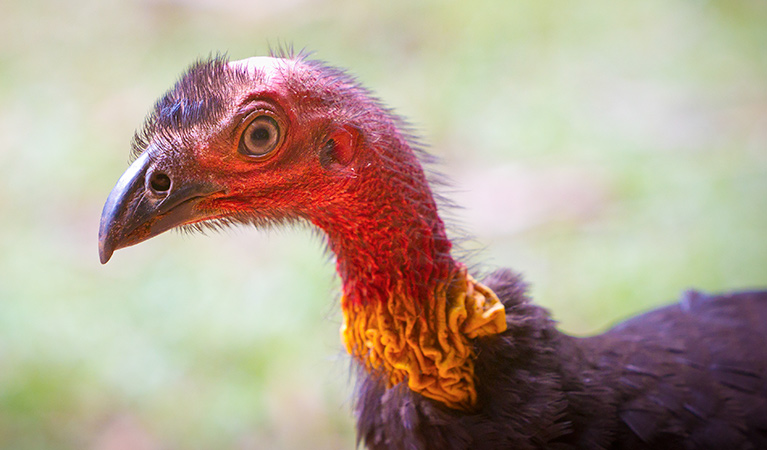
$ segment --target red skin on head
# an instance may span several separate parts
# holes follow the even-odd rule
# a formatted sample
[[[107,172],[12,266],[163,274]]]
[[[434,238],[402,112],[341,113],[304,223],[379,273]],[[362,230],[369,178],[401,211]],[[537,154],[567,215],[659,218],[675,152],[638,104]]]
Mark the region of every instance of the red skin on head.
[[[321,67],[275,58],[252,58],[228,64],[233,69],[246,71],[262,81],[248,91],[241,93],[231,114],[222,121],[222,126],[194,151],[198,167],[227,188],[226,194],[209,200],[201,206],[217,211],[217,216],[244,215],[267,219],[306,219],[326,232],[331,250],[337,255],[337,269],[343,281],[345,296],[352,302],[386,301],[397,283],[405,297],[417,302],[428,297],[432,283],[449,278],[457,266],[450,256],[451,246],[419,162],[408,141],[397,129],[396,119],[345,77],[324,73]],[[261,162],[237,152],[239,138],[252,115],[267,111],[281,126],[284,139],[280,146]]]

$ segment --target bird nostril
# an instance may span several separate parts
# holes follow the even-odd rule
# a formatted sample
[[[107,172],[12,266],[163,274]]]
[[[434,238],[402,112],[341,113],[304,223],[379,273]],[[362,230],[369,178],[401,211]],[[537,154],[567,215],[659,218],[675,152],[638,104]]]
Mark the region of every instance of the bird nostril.
[[[170,189],[171,185],[171,179],[165,174],[161,172],[155,172],[150,175],[149,183],[152,190],[156,193],[166,193]]]

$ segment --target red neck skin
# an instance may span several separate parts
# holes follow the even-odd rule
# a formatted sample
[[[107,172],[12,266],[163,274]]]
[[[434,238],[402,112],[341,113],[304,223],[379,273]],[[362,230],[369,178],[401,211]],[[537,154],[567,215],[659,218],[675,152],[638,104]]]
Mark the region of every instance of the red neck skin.
[[[342,279],[344,297],[347,302],[364,304],[379,301],[389,301],[395,293],[420,305],[432,298],[435,285],[450,279],[459,267],[450,255],[451,243],[446,235],[444,224],[438,215],[437,208],[419,161],[402,137],[382,149],[369,151],[367,159],[356,172],[358,178],[351,181],[347,190],[321,211],[317,211],[312,221],[327,233],[330,248],[337,256],[337,271]]]

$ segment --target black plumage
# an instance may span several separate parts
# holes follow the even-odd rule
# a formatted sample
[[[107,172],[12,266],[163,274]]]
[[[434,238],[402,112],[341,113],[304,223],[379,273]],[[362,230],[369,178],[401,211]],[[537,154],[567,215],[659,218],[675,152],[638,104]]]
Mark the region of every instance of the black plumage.
[[[359,435],[371,449],[540,449],[767,449],[767,292],[760,291],[710,296],[689,290],[678,303],[634,317],[595,337],[575,338],[557,331],[547,311],[529,302],[522,280],[507,270],[496,271],[483,281],[500,296],[507,308],[508,330],[500,336],[478,340],[476,372],[481,408],[475,415],[446,410],[404,388],[389,392],[373,377],[361,377],[357,407]]]

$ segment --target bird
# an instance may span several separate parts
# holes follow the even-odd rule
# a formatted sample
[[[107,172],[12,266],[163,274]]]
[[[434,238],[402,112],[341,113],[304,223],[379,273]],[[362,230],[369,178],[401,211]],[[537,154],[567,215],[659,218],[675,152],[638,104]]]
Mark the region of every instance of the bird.
[[[132,141],[133,161],[107,197],[99,224],[99,255],[105,265],[115,250],[134,245],[171,229],[204,230],[244,224],[259,228],[292,223],[308,223],[323,235],[341,281],[341,338],[356,376],[352,408],[356,421],[357,444],[372,449],[767,449],[767,289],[711,294],[689,290],[675,303],[635,316],[598,335],[577,338],[560,331],[548,310],[534,303],[520,274],[500,268],[476,280],[475,270],[459,260],[441,215],[441,199],[432,191],[428,169],[429,156],[405,122],[349,73],[302,52],[281,50],[236,61],[220,54],[196,60],[156,103]]]

